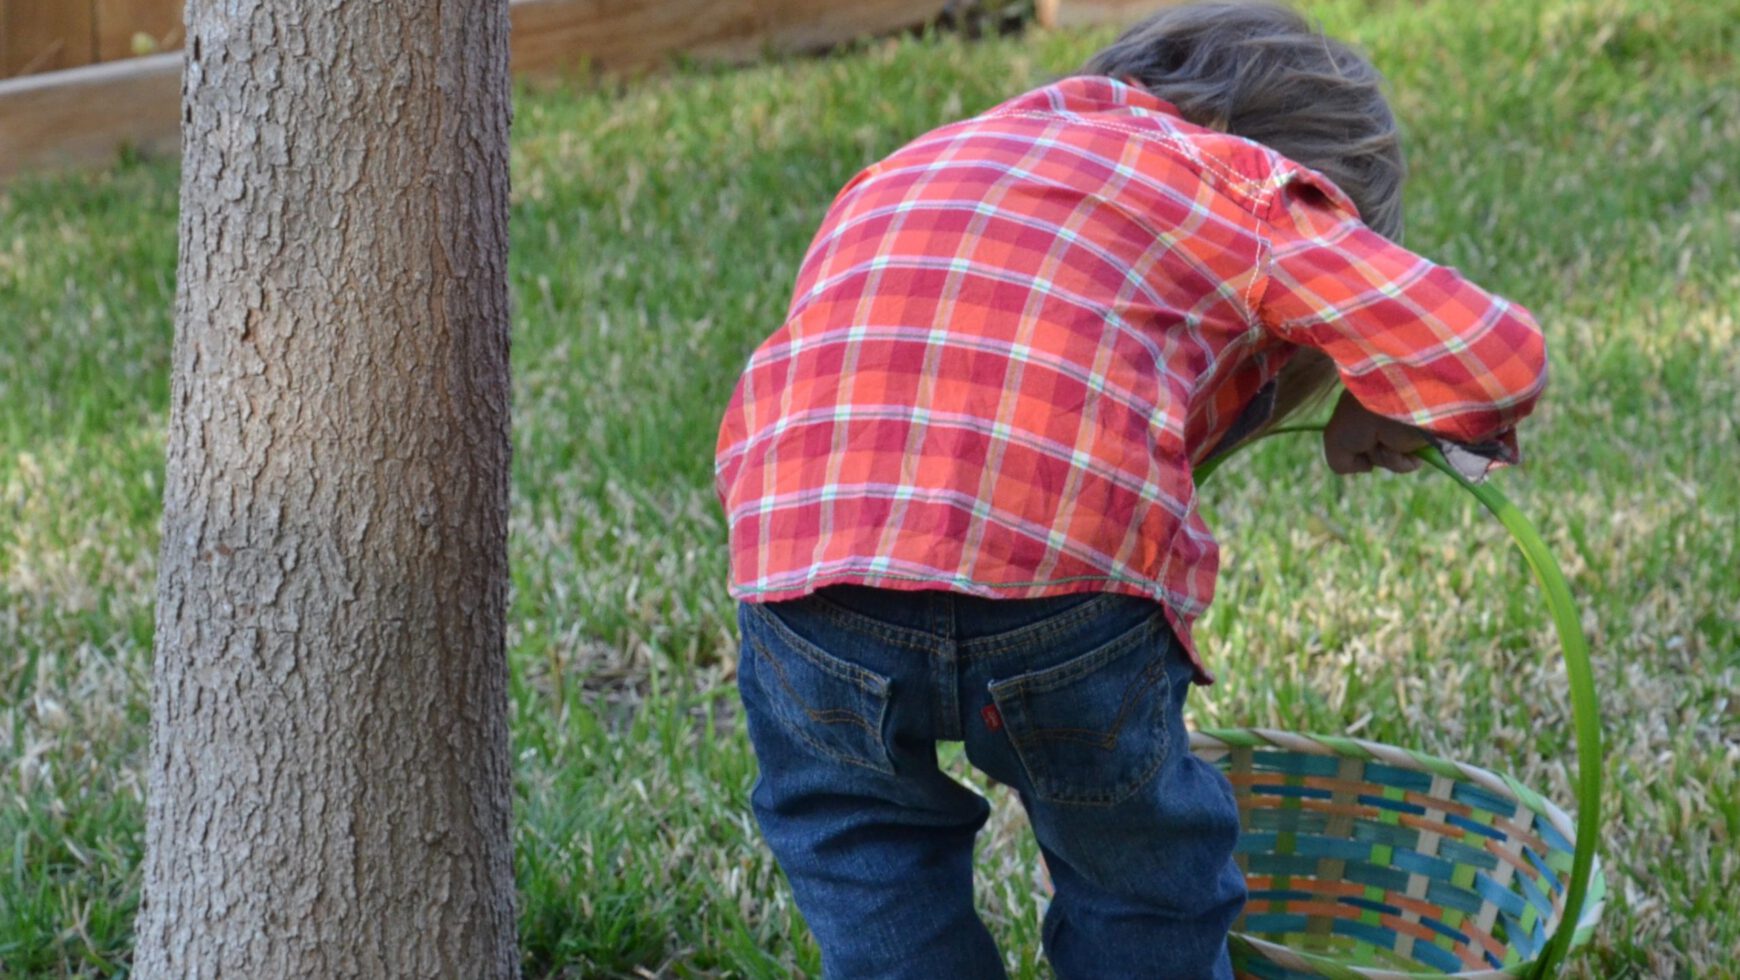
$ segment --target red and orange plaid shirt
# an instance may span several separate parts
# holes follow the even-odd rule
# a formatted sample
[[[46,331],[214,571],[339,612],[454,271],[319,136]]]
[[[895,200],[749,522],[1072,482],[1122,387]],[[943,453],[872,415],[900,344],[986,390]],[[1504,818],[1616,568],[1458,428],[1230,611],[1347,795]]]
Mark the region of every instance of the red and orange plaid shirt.
[[[1146,91],[1106,78],[1077,76],[923,136],[857,175],[837,196],[801,267],[786,322],[752,354],[724,417],[716,455],[717,486],[729,521],[732,595],[746,601],[781,601],[840,583],[1023,598],[1106,590],[1156,598],[1207,682],[1190,630],[1213,596],[1219,553],[1198,511],[1192,473],[1301,345],[1324,351],[1364,406],[1460,443],[1495,441],[1515,449],[1511,426],[1530,411],[1546,376],[1541,334],[1527,312],[1371,232],[1333,183],[1258,144],[1191,125]]]

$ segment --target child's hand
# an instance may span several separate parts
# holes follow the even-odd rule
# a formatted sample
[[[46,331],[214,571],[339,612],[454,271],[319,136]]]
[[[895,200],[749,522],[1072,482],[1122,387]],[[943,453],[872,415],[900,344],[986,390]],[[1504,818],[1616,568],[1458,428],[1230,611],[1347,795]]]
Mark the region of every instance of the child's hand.
[[[1349,393],[1344,391],[1323,433],[1325,458],[1331,470],[1342,475],[1367,472],[1378,466],[1399,473],[1410,472],[1420,467],[1422,460],[1410,454],[1430,443],[1426,433],[1417,428],[1374,413],[1365,408]]]

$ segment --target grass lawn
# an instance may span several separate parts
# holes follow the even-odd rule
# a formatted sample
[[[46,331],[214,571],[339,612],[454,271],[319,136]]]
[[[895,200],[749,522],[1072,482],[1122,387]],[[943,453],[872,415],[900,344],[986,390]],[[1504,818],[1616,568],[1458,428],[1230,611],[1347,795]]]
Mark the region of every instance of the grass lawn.
[[[780,319],[798,260],[833,192],[861,166],[919,133],[1073,68],[1108,35],[1064,33],[972,44],[949,40],[877,43],[837,58],[650,80],[622,91],[580,87],[521,92],[515,131],[513,236],[516,426],[511,653],[523,947],[528,976],[786,976],[815,969],[816,954],[746,811],[755,766],[737,722],[722,524],[710,485],[714,427],[745,355]],[[1547,536],[1583,605],[1604,700],[1608,914],[1574,972],[1587,977],[1735,976],[1740,960],[1740,615],[1740,343],[1740,0],[1669,4],[1658,0],[1336,0],[1308,5],[1331,29],[1363,44],[1391,77],[1412,160],[1408,243],[1537,311],[1553,348],[1550,397],[1523,437],[1529,466],[1498,478]],[[175,166],[131,161],[99,174],[27,181],[0,190],[0,975],[124,974],[138,889],[153,593],[175,262]],[[1275,441],[1227,468],[1207,492],[1228,565],[1201,640],[1222,682],[1195,698],[1196,724],[1352,733],[1505,770],[1557,800],[1570,801],[1567,684],[1537,592],[1499,528],[1435,474],[1333,479],[1308,441]],[[1016,976],[1039,976],[1034,852],[1012,801],[995,793],[997,810],[981,847],[981,902]]]

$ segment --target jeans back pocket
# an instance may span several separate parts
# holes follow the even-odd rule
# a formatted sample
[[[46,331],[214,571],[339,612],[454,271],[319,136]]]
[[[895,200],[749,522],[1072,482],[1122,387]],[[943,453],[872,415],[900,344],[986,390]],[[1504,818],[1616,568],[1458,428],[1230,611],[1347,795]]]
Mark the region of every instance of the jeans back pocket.
[[[1164,621],[1157,615],[1099,647],[1054,666],[991,682],[988,688],[1037,799],[1051,803],[1113,805],[1129,798],[1154,777],[1166,760],[1170,742],[1172,636]]]
[[[742,625],[745,644],[740,672],[744,674],[747,708],[773,715],[792,737],[826,759],[892,774],[894,769],[884,734],[891,684],[889,678],[830,653],[800,635],[781,619],[779,612],[763,604],[744,603]]]

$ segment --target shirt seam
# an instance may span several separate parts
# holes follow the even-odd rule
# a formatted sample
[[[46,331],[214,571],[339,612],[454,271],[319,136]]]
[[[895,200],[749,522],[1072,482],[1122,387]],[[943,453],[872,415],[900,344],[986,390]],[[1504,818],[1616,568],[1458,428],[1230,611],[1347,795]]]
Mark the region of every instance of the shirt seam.
[[[1220,180],[1209,185],[1217,194],[1257,218],[1271,206],[1270,199],[1279,185],[1296,180],[1299,173],[1283,164],[1267,179],[1260,179],[1233,169],[1229,164],[1202,153],[1176,134],[1151,131],[1102,119],[1095,119],[1071,114],[1038,110],[1011,110],[991,114],[998,118],[1018,117],[1046,121],[1071,123],[1112,132],[1167,147],[1175,156],[1195,169],[1200,177],[1205,170]],[[1280,160],[1285,160],[1271,149],[1247,140],[1262,151]],[[1238,185],[1235,192],[1228,184]]]
[[[1272,222],[1269,213],[1273,210],[1276,196],[1282,188],[1303,177],[1297,165],[1259,143],[1251,142],[1278,162],[1274,171],[1265,181],[1240,172],[1226,163],[1203,153],[1176,134],[1150,131],[1133,126],[1056,111],[1019,109],[995,111],[987,115],[1000,118],[1025,118],[1043,121],[1072,123],[1119,134],[1163,146],[1201,176],[1206,172],[1217,179],[1208,184],[1217,195],[1250,215],[1254,223],[1252,232],[1258,243],[1256,270],[1242,298],[1247,333],[1257,333],[1266,329],[1257,306],[1260,294],[1266,293],[1273,250],[1270,236],[1264,232]]]

